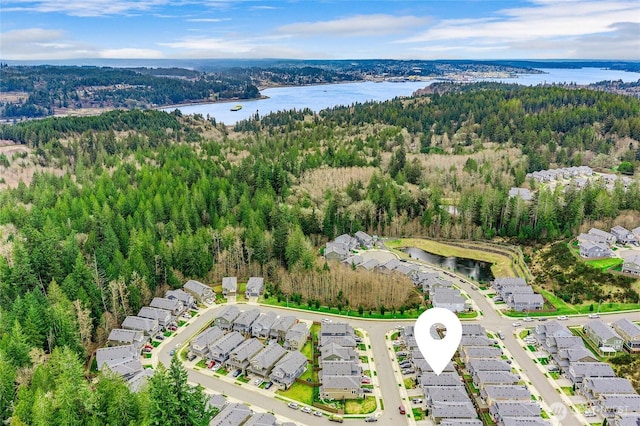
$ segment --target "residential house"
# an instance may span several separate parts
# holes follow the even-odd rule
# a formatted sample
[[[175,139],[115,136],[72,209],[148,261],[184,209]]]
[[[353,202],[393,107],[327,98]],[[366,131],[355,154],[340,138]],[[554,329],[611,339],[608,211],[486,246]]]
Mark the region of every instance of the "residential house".
[[[362,375],[362,368],[358,362],[352,361],[324,361],[321,365],[322,370],[320,371],[319,376],[322,381],[325,378],[331,376],[356,376],[360,379]]]
[[[359,245],[364,248],[369,249],[373,248],[374,243],[374,239],[366,233],[362,231],[358,231],[355,233],[355,237],[358,242]]]
[[[260,314],[257,320],[252,323],[251,327],[251,331],[252,337],[256,337],[264,339],[268,338],[273,324],[277,321],[278,317],[276,313],[272,311]]]
[[[286,389],[294,382],[296,378],[303,374],[306,369],[308,361],[304,355],[298,351],[293,351],[287,353],[284,357],[280,359],[273,369],[269,376],[271,381]]]
[[[477,419],[443,419],[440,424],[440,426],[483,426],[483,422]]]
[[[510,285],[512,286],[503,286],[499,292],[499,296],[503,298],[504,301],[508,302],[510,297],[514,294],[534,294],[533,288],[529,286],[516,286]]]
[[[482,325],[475,323],[462,323],[462,336],[486,336],[486,330]]]
[[[146,306],[143,306],[138,313],[138,317],[146,318],[159,321],[158,322],[161,327],[166,327],[173,323],[175,319],[169,311],[163,309],[159,309]]]
[[[511,371],[512,366],[504,360],[499,358],[472,358],[466,366],[468,373],[472,375],[478,372],[483,371],[491,371],[495,372],[502,371]]]
[[[612,424],[614,426],[636,426],[640,425],[640,413],[617,413]]]
[[[543,297],[539,294],[535,294],[515,293],[510,296],[507,302],[511,308],[515,311],[520,312],[525,312],[539,310],[543,308],[544,302]]]
[[[102,370],[105,364],[110,368],[114,365],[129,360],[138,360],[140,353],[133,345],[123,345],[111,347],[101,348],[96,350],[96,361],[99,372]]]
[[[618,243],[622,245],[629,244],[638,245],[638,240],[632,232],[623,227],[618,225],[611,228],[611,234],[615,236]]]
[[[252,416],[253,412],[246,404],[240,403],[228,403],[222,411],[221,411],[210,421],[209,426],[229,426],[242,425]]]
[[[502,351],[500,348],[492,346],[462,346],[460,349],[460,353],[461,359],[467,364],[471,359],[478,358],[494,358],[498,359],[502,356]]]
[[[623,346],[625,350],[632,353],[636,353],[640,352],[640,326],[626,318],[616,321],[612,324],[613,328],[624,341]]]
[[[370,271],[375,269],[380,263],[378,259],[373,258],[367,260],[360,265],[363,269],[368,270]]]
[[[433,369],[429,363],[423,358],[413,358],[413,362],[415,369],[418,374],[433,372]],[[441,370],[444,372],[454,372],[456,371],[454,367],[452,362],[450,362]]]
[[[129,387],[130,391],[135,393],[144,388],[148,381],[154,374],[155,370],[151,369],[146,369],[144,368],[140,371],[139,371],[132,376],[128,378],[127,383]]]
[[[507,371],[477,371],[473,376],[473,382],[476,388],[483,388],[489,385],[515,385],[519,383],[520,379],[517,375]]]
[[[204,359],[209,359],[210,355],[209,346],[215,342],[219,339],[224,336],[224,331],[220,328],[216,326],[208,328],[204,331],[199,334],[191,341],[190,346],[190,351],[194,354],[203,358]]]
[[[263,294],[264,286],[264,277],[250,277],[247,283],[246,288],[245,294],[247,298],[252,297],[258,297]]]
[[[596,411],[600,412],[602,416],[611,420],[619,413],[631,412],[640,415],[640,395],[636,394],[604,394],[599,397],[596,403]]]
[[[270,332],[270,337],[273,339],[277,339],[283,342],[286,336],[286,332],[297,322],[297,318],[290,315],[285,316],[280,316],[276,322],[272,325]]]
[[[477,415],[476,411],[471,401],[470,400],[465,402],[437,402],[432,408],[430,412],[430,417],[436,424],[440,423],[443,419],[476,419]]]
[[[439,387],[437,388],[452,386],[463,386],[462,378],[458,374],[454,372],[444,372],[438,375],[433,372],[429,373],[424,373],[420,375],[418,380],[420,385],[426,391],[434,387]]]
[[[323,399],[331,400],[354,399],[362,398],[364,394],[361,385],[361,378],[358,376],[327,376],[322,379],[322,384],[319,389],[320,397]]]
[[[640,276],[640,254],[634,254],[636,255],[629,256],[625,258],[622,267],[622,273],[636,276]]]
[[[515,278],[511,277],[496,277],[491,283],[492,288],[493,288],[498,292],[500,292],[501,288],[505,286],[527,286],[526,280],[524,278],[516,277]]]
[[[584,258],[588,258],[592,259],[597,258],[604,258],[613,257],[613,253],[609,247],[605,244],[601,243],[597,243],[589,241],[584,241],[579,243],[579,249],[580,255]]]
[[[539,403],[529,400],[531,401],[496,401],[493,405],[489,407],[489,412],[491,416],[498,425],[504,425],[504,418],[541,418],[541,409]]]
[[[135,330],[141,331],[147,336],[152,337],[156,335],[160,330],[160,326],[157,320],[135,316],[127,316],[122,324],[122,329]]]
[[[394,258],[378,266],[378,270],[381,272],[391,272],[395,270],[401,263],[399,259],[395,258]]]
[[[212,394],[206,402],[207,408],[215,408],[219,410],[217,411],[222,411],[222,409],[226,406],[228,402],[226,398],[221,394]]]
[[[239,344],[236,348],[232,350],[227,361],[227,365],[233,368],[240,369],[244,372],[249,365],[251,358],[252,358],[265,347],[257,338],[251,338]]]
[[[418,287],[422,286],[422,283],[427,280],[433,278],[437,278],[440,276],[439,272],[431,272],[420,270],[416,270],[409,275],[414,285]]]
[[[490,339],[486,336],[462,336],[461,343],[462,346],[492,346],[495,344],[493,340]]]
[[[185,283],[183,287],[185,291],[191,294],[198,302],[203,303],[210,303],[215,299],[215,294],[212,288],[200,282],[194,280],[190,280]]]
[[[254,308],[241,312],[233,322],[232,330],[240,332],[243,336],[250,333],[252,324],[257,320],[260,315],[260,311],[256,308]]]
[[[501,419],[501,423],[500,426],[551,426],[550,422],[539,417],[506,417]]]
[[[612,368],[609,364],[601,362],[575,362],[570,364],[567,371],[567,375],[574,385],[580,384],[585,377],[615,377],[615,374]]]
[[[240,310],[234,305],[226,305],[219,314],[214,320],[214,324],[224,330],[228,331],[232,329],[234,321],[237,319],[240,314]]]
[[[140,354],[143,347],[149,340],[148,336],[145,336],[143,332],[138,330],[112,329],[108,337],[107,344],[108,346],[112,346],[133,345]]]
[[[232,297],[236,296],[238,284],[237,286],[237,277],[223,277],[222,280],[222,292],[225,297]]]
[[[431,298],[437,289],[441,288],[448,289],[453,289],[453,282],[447,279],[438,276],[424,280],[421,284],[423,293],[428,294]]]
[[[354,267],[354,268],[358,266],[364,262],[364,260],[362,256],[358,255],[354,255],[347,258],[343,260],[342,259],[342,263],[348,266]],[[326,251],[325,253],[325,258],[326,256]]]
[[[325,246],[324,255],[326,260],[334,260],[341,261],[347,258],[350,252],[349,252],[348,248],[344,247],[344,246],[334,242],[327,242]]]
[[[274,426],[279,425],[276,418],[273,414],[264,412],[262,413],[256,413],[251,416],[242,426]]]
[[[358,360],[358,354],[353,348],[349,347],[344,347],[336,343],[330,343],[320,348],[320,362],[331,361],[354,360]]]
[[[153,308],[162,309],[170,312],[174,318],[179,316],[184,313],[186,308],[184,304],[180,301],[176,299],[172,299],[164,298],[154,297],[149,306]]]
[[[608,378],[602,377],[584,377],[582,384],[577,389],[587,398],[593,400],[598,399],[601,395],[610,394],[636,394],[636,393],[631,383],[628,379],[617,377]]]
[[[480,395],[488,405],[492,405],[498,401],[531,401],[531,394],[527,387],[523,385],[489,385],[480,390]]]
[[[622,350],[624,340],[610,327],[601,320],[593,320],[586,323],[583,329],[587,337],[603,352],[603,348],[610,348],[616,351]]]
[[[183,303],[185,310],[195,306],[196,304],[195,298],[190,294],[181,289],[177,289],[175,290],[168,290],[165,294],[165,298],[172,300],[177,300]]]
[[[444,402],[451,402],[462,403],[470,401],[464,386],[460,385],[458,386],[444,386],[440,387],[434,386],[427,388],[424,394],[425,398],[425,405],[427,409],[432,409],[436,404]]]
[[[284,348],[277,344],[270,344],[265,347],[250,360],[250,364],[247,370],[254,374],[264,378],[267,378],[276,364],[287,352]]]
[[[520,197],[524,201],[532,201],[533,199],[533,195],[531,191],[529,189],[523,188],[512,187],[509,191],[509,198]]]
[[[612,234],[602,230],[595,228],[591,228],[588,233],[603,238],[608,245],[610,246],[614,244],[616,242],[617,238]]]
[[[301,350],[307,341],[310,334],[309,330],[306,324],[299,322],[289,329],[286,333],[283,345],[284,348],[288,350]]]
[[[343,323],[322,323],[318,338],[318,346],[323,346],[330,343],[336,343],[346,347],[355,347],[356,345],[355,336],[356,338],[355,332],[349,324]]]
[[[580,243],[588,241],[592,243],[607,245],[607,240],[605,237],[597,235],[585,233],[580,233],[576,239]]]
[[[636,239],[640,241],[640,226],[631,230],[632,234],[633,233],[636,238]]]
[[[435,288],[434,294],[430,299],[433,307],[447,309],[455,313],[458,312],[463,312],[467,309],[465,305],[466,299],[461,294],[459,290],[455,289]]]
[[[103,364],[108,366],[109,370],[116,374],[123,377],[126,380],[133,377],[138,373],[142,371],[143,369],[140,359],[136,358],[137,359],[129,359],[118,361],[113,361]]]
[[[564,349],[559,350],[557,354],[553,357],[557,364],[566,372],[570,365],[577,362],[582,362],[591,363],[598,362],[598,360],[582,343],[582,345]]]
[[[229,358],[233,350],[235,350],[239,345],[245,341],[244,337],[239,333],[234,331],[225,335],[209,345],[210,358],[220,364],[224,364]]]

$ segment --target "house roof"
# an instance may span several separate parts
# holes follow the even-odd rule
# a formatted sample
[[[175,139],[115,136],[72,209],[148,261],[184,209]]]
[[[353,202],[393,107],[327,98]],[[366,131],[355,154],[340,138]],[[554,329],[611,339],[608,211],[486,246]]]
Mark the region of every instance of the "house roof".
[[[213,292],[212,288],[198,281],[192,280],[190,280],[185,283],[183,287],[197,294],[202,295],[206,292]]]
[[[607,239],[615,239],[614,235],[613,235],[610,233],[596,228],[592,228],[589,230],[589,234],[591,234],[603,237]]]
[[[336,343],[330,343],[325,345],[320,348],[321,356],[321,360],[326,358],[332,356],[336,357],[340,359],[347,360],[357,358],[357,354],[353,348],[347,347],[342,346]]]
[[[112,329],[108,337],[108,341],[115,341],[119,342],[132,343],[136,341],[139,341],[144,339],[142,331],[136,330],[116,329]]]
[[[356,362],[352,361],[325,361],[321,364],[323,381],[325,376],[351,376],[356,375],[360,376],[362,369]]]
[[[439,375],[432,372],[427,372],[420,375],[420,382],[421,386],[458,386],[462,385],[462,380],[458,374],[454,372],[444,372]]]
[[[143,306],[138,313],[138,316],[144,318],[155,319],[159,321],[164,321],[166,322],[171,320],[172,314],[171,312],[163,309],[154,308],[146,306]]]
[[[439,424],[442,426],[481,426],[483,425],[482,421],[481,421],[477,419],[443,419],[441,423]]]
[[[345,335],[351,336],[355,335],[353,328],[349,324],[345,323],[324,323],[321,325],[320,334],[322,336],[332,335],[339,336],[347,336]]]
[[[225,290],[235,292],[237,289],[237,277],[223,277],[222,280],[222,288]]]
[[[511,371],[512,366],[505,361],[501,359],[491,358],[473,358],[467,363],[468,368],[474,371]]]
[[[254,412],[245,404],[241,403],[229,403],[213,418],[209,424],[211,426],[230,426],[243,424]]]
[[[282,358],[287,352],[283,347],[277,344],[270,344],[263,349],[251,359],[251,364],[254,369],[261,370],[266,369],[276,364],[278,360]]]
[[[524,278],[516,277],[496,277],[493,282],[496,286],[500,287],[508,285],[518,285],[523,286],[527,285],[526,281]]]
[[[540,417],[503,417],[502,422],[503,426],[549,426],[551,425],[548,421],[543,419]]]
[[[462,326],[462,335],[465,336],[486,336],[486,330],[482,325],[473,323],[463,323]]]
[[[461,345],[466,346],[492,346],[494,345],[493,341],[486,336],[462,336]]]
[[[434,404],[438,402],[470,402],[470,399],[465,390],[464,386],[449,386],[445,387],[435,387],[429,388],[429,392],[426,395],[432,402]]]
[[[269,413],[256,413],[251,416],[242,426],[276,426],[276,418],[273,414]]]
[[[264,286],[264,278],[260,277],[250,277],[246,285],[246,291],[252,293],[261,293]]]
[[[471,418],[469,419],[477,418],[477,414],[471,402],[436,402],[432,408],[432,415],[436,418]]]
[[[255,321],[257,320],[260,315],[260,311],[256,308],[253,308],[248,310],[241,312],[234,321],[234,324],[243,326],[248,327]]]
[[[137,392],[146,384],[148,379],[154,375],[155,370],[151,369],[143,369],[136,373],[131,377],[127,381],[129,387],[132,392]]]
[[[615,338],[623,340],[615,331],[601,320],[592,320],[585,324],[584,328],[589,330],[600,339],[603,341],[606,341],[610,339]]]
[[[121,325],[125,328],[128,328],[136,330],[145,331],[150,331],[158,327],[158,321],[155,319],[144,318],[139,316],[127,316]]]
[[[380,262],[376,259],[370,259],[359,265],[365,269],[370,270],[374,268],[379,265]]]
[[[238,361],[242,361],[249,360],[264,348],[264,346],[259,340],[255,338],[251,338],[239,344],[230,354],[230,358]]]
[[[566,358],[571,362],[575,362],[587,358],[593,359],[593,361],[597,361],[597,358],[587,349],[583,346],[578,347],[574,347],[565,349],[559,351],[560,355]]]
[[[601,406],[611,409],[614,409],[620,407],[624,407],[624,411],[640,413],[640,395],[634,394],[604,394],[599,397],[599,402]]]
[[[286,333],[285,337],[285,341],[295,340],[296,341],[305,338],[309,335],[309,330],[306,324],[299,322],[289,329]]]
[[[143,370],[140,360],[136,358],[137,359],[128,359],[118,362],[107,363],[111,371],[121,376],[127,377],[131,377],[137,373]]]
[[[489,384],[515,384],[519,382],[519,377],[512,373],[508,371],[478,371],[474,373],[474,376],[478,378],[479,383],[486,385]]]
[[[150,307],[171,311],[184,309],[184,305],[182,301],[156,297],[151,300]]]
[[[281,359],[278,362],[274,368],[274,371],[279,371],[281,377],[290,376],[294,374],[298,369],[306,364],[308,360],[301,352],[297,351],[293,351],[288,353]]]
[[[190,304],[194,302],[193,297],[192,295],[188,293],[181,289],[176,289],[174,290],[168,290],[166,293],[166,298],[171,299],[175,299],[180,301],[186,305],[186,304]]]
[[[543,297],[539,294],[513,293],[511,299],[514,304],[536,304],[543,305],[544,301]]]
[[[588,377],[584,377],[583,386],[587,389],[591,390],[594,394],[634,394],[636,393],[628,379],[616,377],[610,378]]]
[[[483,390],[486,395],[490,398],[494,400],[519,400],[521,399],[526,400],[530,400],[531,394],[526,386],[518,385],[487,385]]]
[[[322,385],[320,391],[321,393],[323,390],[323,388],[340,389],[359,389],[361,386],[361,380],[359,376],[351,376],[323,375],[322,380]]]
[[[284,316],[280,316],[277,321],[273,324],[272,329],[273,330],[281,331],[285,331],[292,327],[293,325],[296,321],[296,317],[290,315],[286,315]]]
[[[213,343],[209,345],[211,353],[215,353],[226,354],[231,352],[242,343],[245,339],[241,334],[235,331],[224,336]]]
[[[491,346],[469,346],[467,347],[463,347],[462,350],[465,355],[470,358],[477,358],[500,357],[502,354],[502,350],[499,348]]]
[[[230,323],[231,323],[240,315],[240,311],[236,306],[232,305],[226,305],[216,318],[222,318],[225,322]]]
[[[277,321],[278,317],[276,313],[272,311],[268,311],[268,312],[260,314],[260,315],[252,325],[252,329],[254,330],[258,329],[263,330],[270,330],[273,324]]]
[[[536,402],[530,401],[499,401],[494,402],[495,411],[502,417],[540,417],[541,413],[540,405]]]
[[[580,377],[615,377],[615,374],[612,368],[609,364],[601,362],[574,362],[570,364],[569,371],[573,376]]]
[[[207,401],[207,406],[217,408],[218,410],[222,410],[223,408],[227,403],[227,399],[221,394],[212,394]]]
[[[211,344],[222,337],[224,334],[223,330],[216,326],[207,328],[207,329],[198,335],[191,341],[191,345],[194,347],[202,348]]]
[[[434,294],[431,298],[433,305],[444,304],[465,304],[465,298],[461,294],[459,290],[453,289],[440,288],[436,288]]]
[[[117,346],[97,349],[96,354],[96,360],[99,371],[102,368],[103,364],[113,360],[118,360],[122,361],[128,359],[136,359],[139,354],[138,350],[132,345],[120,345],[122,346]]]
[[[613,323],[614,328],[620,333],[621,337],[628,341],[633,340],[640,340],[640,326],[634,323],[627,318],[622,319],[618,320]]]

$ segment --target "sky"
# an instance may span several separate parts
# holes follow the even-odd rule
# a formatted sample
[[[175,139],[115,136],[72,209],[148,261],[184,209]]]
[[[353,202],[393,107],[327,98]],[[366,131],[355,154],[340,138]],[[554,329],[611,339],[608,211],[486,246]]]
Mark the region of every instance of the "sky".
[[[231,58],[353,59],[615,59],[640,60],[640,1],[610,0],[500,0],[444,1],[416,0],[133,0],[3,0],[0,9],[0,58],[7,60],[32,60],[39,61],[90,58],[113,59],[198,59]]]

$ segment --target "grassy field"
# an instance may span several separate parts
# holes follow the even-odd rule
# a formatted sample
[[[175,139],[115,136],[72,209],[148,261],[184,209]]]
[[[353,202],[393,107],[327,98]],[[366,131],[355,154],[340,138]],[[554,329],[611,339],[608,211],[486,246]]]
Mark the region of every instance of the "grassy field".
[[[375,397],[370,396],[364,399],[350,400],[345,401],[345,414],[368,414],[374,412],[376,409],[376,402]]]
[[[398,239],[384,242],[389,249],[395,249],[401,256],[406,258],[406,255],[397,249],[407,247],[415,247],[431,253],[447,257],[452,256],[477,260],[486,262],[492,264],[491,270],[495,276],[504,277],[514,277],[515,274],[511,267],[512,262],[509,257],[495,253],[484,251],[479,247],[477,250],[473,249],[464,248],[426,239],[406,238],[408,239]]]
[[[285,391],[279,390],[275,392],[278,394],[284,396],[293,400],[301,402],[308,405],[312,405],[313,401],[313,387],[298,382],[294,382],[289,389]]]
[[[599,269],[604,270],[623,264],[623,259],[619,258],[605,258],[607,259],[603,259],[589,260],[585,262],[592,267]]]

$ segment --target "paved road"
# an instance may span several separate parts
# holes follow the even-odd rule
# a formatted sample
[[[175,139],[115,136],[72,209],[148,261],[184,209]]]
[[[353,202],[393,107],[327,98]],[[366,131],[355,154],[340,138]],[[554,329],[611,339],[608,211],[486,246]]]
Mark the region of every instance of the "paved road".
[[[385,333],[398,325],[412,325],[416,320],[374,321],[350,318],[347,321],[354,327],[364,330],[369,336],[377,371],[377,381],[384,404],[384,410],[378,414],[380,423],[385,425],[415,423],[404,415],[399,414],[397,407],[401,404],[410,409],[411,404],[401,400],[399,389],[394,373],[395,366],[390,357],[385,340]],[[483,314],[474,322],[479,322],[488,330],[504,332],[505,337],[503,343],[532,385],[543,398],[542,405],[546,408],[555,403],[566,405],[559,394],[518,342],[512,332],[514,319],[502,316],[478,290],[474,290],[469,282],[459,278],[454,283],[468,293]],[[326,418],[319,418],[288,408],[284,402],[275,399],[267,392],[260,392],[253,388],[249,393],[245,387],[252,385],[248,384],[241,386],[230,383],[226,380],[213,377],[208,373],[189,370],[189,380],[217,392],[222,392],[232,397],[302,424],[314,426],[327,424]],[[183,344],[214,319],[221,307],[213,307],[203,311],[199,316],[189,321],[188,325],[182,328],[179,334],[163,343],[153,355],[152,361],[154,365],[158,360],[166,365],[170,363],[169,350],[179,344]],[[585,424],[570,409],[567,417],[562,420],[562,426],[579,426]],[[329,315],[297,310],[296,315],[305,320],[319,321]],[[279,315],[291,314],[291,310],[268,306],[245,305],[255,307],[263,311],[276,311]],[[608,323],[633,314],[602,314],[602,319]],[[571,317],[565,322],[568,326],[585,324],[586,316]],[[535,326],[535,323],[524,323],[524,326]],[[552,421],[557,424],[559,420],[552,417]]]

